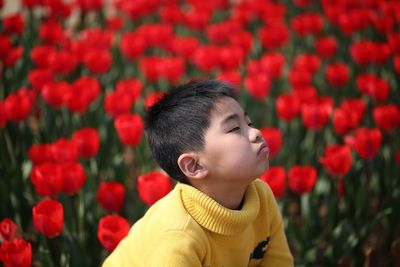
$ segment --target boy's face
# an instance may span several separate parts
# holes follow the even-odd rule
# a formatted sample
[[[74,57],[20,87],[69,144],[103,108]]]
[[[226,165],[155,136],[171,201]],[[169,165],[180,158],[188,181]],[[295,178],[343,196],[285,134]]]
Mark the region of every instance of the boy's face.
[[[210,179],[220,179],[220,181],[226,180],[232,182],[249,183],[262,174],[268,167],[268,161],[269,149],[259,130],[252,127],[252,124],[247,115],[237,101],[229,97],[223,97],[217,102],[214,110],[212,111],[210,121],[210,127],[206,130],[204,139],[205,143],[204,149],[200,153],[201,160],[208,170]]]

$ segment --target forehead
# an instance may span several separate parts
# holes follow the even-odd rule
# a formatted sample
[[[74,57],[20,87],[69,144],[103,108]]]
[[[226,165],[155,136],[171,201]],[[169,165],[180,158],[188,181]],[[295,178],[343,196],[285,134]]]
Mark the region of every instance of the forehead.
[[[214,106],[213,110],[211,111],[210,124],[211,125],[214,123],[219,123],[228,116],[232,114],[237,114],[239,115],[244,114],[244,110],[236,100],[230,97],[220,97],[222,98],[218,99]]]

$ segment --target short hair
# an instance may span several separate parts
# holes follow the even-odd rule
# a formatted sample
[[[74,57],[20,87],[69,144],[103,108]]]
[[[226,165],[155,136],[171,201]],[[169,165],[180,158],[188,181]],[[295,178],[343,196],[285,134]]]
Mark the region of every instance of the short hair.
[[[174,88],[149,109],[145,118],[145,134],[153,156],[156,161],[165,172],[172,178],[183,183],[188,183],[187,178],[179,167],[177,162],[179,157],[182,153],[193,151],[201,151],[204,147],[204,135],[210,124],[210,117],[217,101],[223,97],[229,97],[237,99],[235,88],[231,84],[216,80],[194,80],[182,85]]]

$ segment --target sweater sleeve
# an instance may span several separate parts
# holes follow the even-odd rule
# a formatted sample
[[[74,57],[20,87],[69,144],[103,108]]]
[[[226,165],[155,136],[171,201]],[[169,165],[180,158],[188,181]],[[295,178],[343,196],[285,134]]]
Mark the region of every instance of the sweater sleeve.
[[[269,213],[271,217],[270,230],[270,236],[269,245],[267,250],[262,261],[259,266],[262,267],[268,267],[277,266],[286,267],[290,267],[294,266],[293,258],[290,252],[286,237],[284,231],[284,227],[280,211],[277,203],[270,187],[266,185],[267,189],[268,205]]]
[[[154,244],[155,244],[153,248],[149,249],[144,258],[144,266],[153,267],[165,266],[166,267],[184,267],[188,266],[195,267],[201,267],[205,253],[205,249],[201,246],[201,242],[196,240],[187,233],[179,231],[169,231],[163,234]]]

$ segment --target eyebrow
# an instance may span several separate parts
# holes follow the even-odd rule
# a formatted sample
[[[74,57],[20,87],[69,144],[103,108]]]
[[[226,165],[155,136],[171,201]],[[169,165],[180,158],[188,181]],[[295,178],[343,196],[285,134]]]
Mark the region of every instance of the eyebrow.
[[[239,120],[239,115],[237,113],[233,113],[227,116],[227,117],[223,119],[221,123],[222,125],[227,123],[232,120]],[[244,112],[244,117],[248,118],[248,116],[247,112]]]

